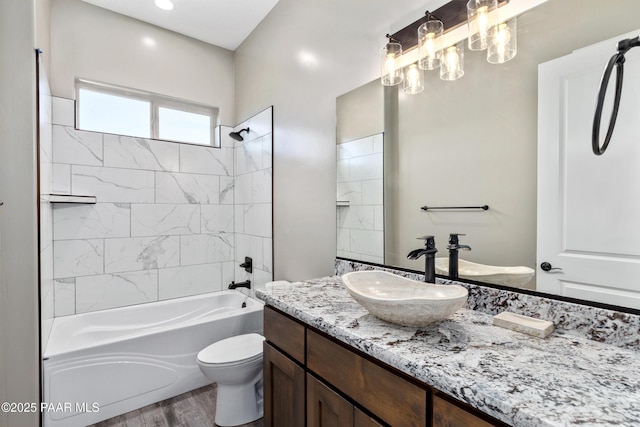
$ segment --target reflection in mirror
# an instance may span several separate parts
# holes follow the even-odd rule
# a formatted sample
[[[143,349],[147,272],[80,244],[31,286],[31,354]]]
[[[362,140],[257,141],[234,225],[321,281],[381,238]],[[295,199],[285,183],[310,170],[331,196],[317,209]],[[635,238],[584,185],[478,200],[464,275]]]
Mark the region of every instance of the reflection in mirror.
[[[435,234],[439,257],[448,257],[447,245],[449,233],[465,233],[459,243],[470,246],[472,250],[459,253],[462,260],[493,266],[525,266],[536,270],[536,274],[523,288],[536,289],[537,276],[550,273],[540,270],[536,256],[538,156],[538,65],[570,54],[574,51],[638,28],[640,1],[618,0],[615,6],[599,0],[550,0],[518,16],[518,54],[510,62],[498,65],[487,63],[486,52],[465,51],[465,76],[452,82],[440,80],[437,71],[425,73],[425,91],[415,95],[404,94],[395,87],[385,88],[376,80],[337,98],[338,143],[384,131],[385,264],[422,271],[422,261],[408,261],[405,254],[421,245],[416,238],[428,234]],[[421,211],[420,206],[475,206],[490,205],[490,210],[448,211]],[[581,19],[566,19],[578,13]],[[584,124],[587,129],[591,127],[590,118]],[[367,129],[363,121],[377,130]],[[590,140],[583,143],[590,149]]]
[[[337,146],[337,157],[338,161],[337,174],[337,256],[384,264],[384,227],[383,204],[383,133],[343,143]]]

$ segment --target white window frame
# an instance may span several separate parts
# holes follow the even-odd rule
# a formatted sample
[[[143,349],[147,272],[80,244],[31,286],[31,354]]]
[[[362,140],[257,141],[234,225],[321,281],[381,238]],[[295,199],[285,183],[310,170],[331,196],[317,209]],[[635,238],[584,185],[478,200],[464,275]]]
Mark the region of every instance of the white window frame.
[[[220,138],[216,137],[217,122],[219,110],[218,108],[166,96],[118,86],[81,79],[76,79],[75,85],[76,105],[76,128],[83,130],[79,127],[80,121],[80,98],[79,93],[81,89],[85,89],[109,95],[149,102],[150,106],[150,139],[181,143],[209,147],[220,148]],[[175,140],[163,139],[159,137],[159,110],[161,107],[208,116],[210,119],[210,140],[209,144],[201,144],[192,142]]]

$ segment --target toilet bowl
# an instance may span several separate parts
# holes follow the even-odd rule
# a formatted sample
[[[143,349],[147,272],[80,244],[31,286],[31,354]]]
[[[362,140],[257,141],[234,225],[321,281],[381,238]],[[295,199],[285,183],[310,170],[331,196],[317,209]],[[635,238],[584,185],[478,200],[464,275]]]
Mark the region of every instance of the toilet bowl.
[[[254,333],[227,338],[210,345],[198,353],[197,362],[203,374],[217,384],[217,397],[215,417],[216,426],[236,426],[252,422],[263,416],[262,365],[264,336]]]

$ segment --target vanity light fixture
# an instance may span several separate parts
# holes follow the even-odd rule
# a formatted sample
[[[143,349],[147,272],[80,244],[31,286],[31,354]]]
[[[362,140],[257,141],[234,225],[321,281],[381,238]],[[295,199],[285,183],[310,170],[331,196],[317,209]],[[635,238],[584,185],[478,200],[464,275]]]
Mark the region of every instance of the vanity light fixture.
[[[468,48],[474,51],[487,49],[488,45],[488,32],[492,25],[494,19],[494,12],[497,8],[497,0],[469,0],[467,4]]]
[[[402,55],[402,46],[398,41],[388,34],[387,33],[388,43],[383,46],[381,50],[381,81],[384,86],[395,86],[402,82],[404,77],[403,70],[399,60]]]
[[[169,11],[174,9],[174,5],[172,1],[170,0],[155,0],[155,4],[158,8]]]
[[[411,95],[419,93],[424,90],[424,83],[423,70],[419,67],[417,62],[406,67],[404,80],[403,85],[403,92]]]
[[[432,70],[437,68],[441,65],[442,57],[442,49],[440,45],[443,32],[443,25],[442,21],[436,19],[432,19],[431,15],[427,12],[428,21],[420,25],[418,29],[418,35],[419,57],[418,65],[423,70]]]
[[[496,64],[501,64],[510,60],[516,56],[517,52],[517,18],[515,17],[507,21],[489,28],[488,35],[488,42],[487,59],[489,63]]]
[[[464,75],[464,43],[473,51],[487,49],[486,57],[489,63],[500,64],[515,58],[517,50],[516,18],[506,9],[501,13],[501,7],[507,4],[510,0],[452,0],[431,13],[427,11],[423,17],[391,35],[387,34],[388,42],[381,50],[381,83],[386,86],[394,86],[404,81],[403,89],[406,94],[417,94],[424,90],[423,76],[416,70],[432,70],[440,67],[440,79],[448,81],[456,80]],[[441,40],[448,38],[447,31],[455,29],[449,43],[458,40],[458,30],[466,30],[468,40],[457,43],[444,49]],[[408,53],[406,58],[402,58],[404,48]],[[416,52],[411,50],[417,46],[417,59],[414,59]],[[412,64],[403,69],[402,65]],[[500,14],[508,14],[501,18]]]

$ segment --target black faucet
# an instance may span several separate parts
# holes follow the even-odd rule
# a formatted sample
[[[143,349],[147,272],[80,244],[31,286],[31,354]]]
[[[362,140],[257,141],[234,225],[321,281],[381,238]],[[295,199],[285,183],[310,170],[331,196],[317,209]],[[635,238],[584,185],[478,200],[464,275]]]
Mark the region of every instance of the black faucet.
[[[449,239],[449,245],[446,247],[449,251],[449,277],[453,279],[458,278],[458,260],[459,262],[458,253],[459,250],[472,250],[468,245],[459,245],[459,236],[465,236],[465,234],[455,233],[451,233]]]
[[[424,236],[424,237],[417,238],[425,241],[425,246],[424,248],[412,250],[406,257],[413,260],[417,259],[424,254],[425,257],[425,272],[424,281],[430,283],[435,283],[435,255],[437,252],[435,245],[435,241],[434,236]]]
[[[249,289],[251,288],[251,281],[249,280],[245,280],[247,281],[235,283],[237,282],[232,281],[230,285],[229,283],[228,289],[234,289],[243,287]]]

